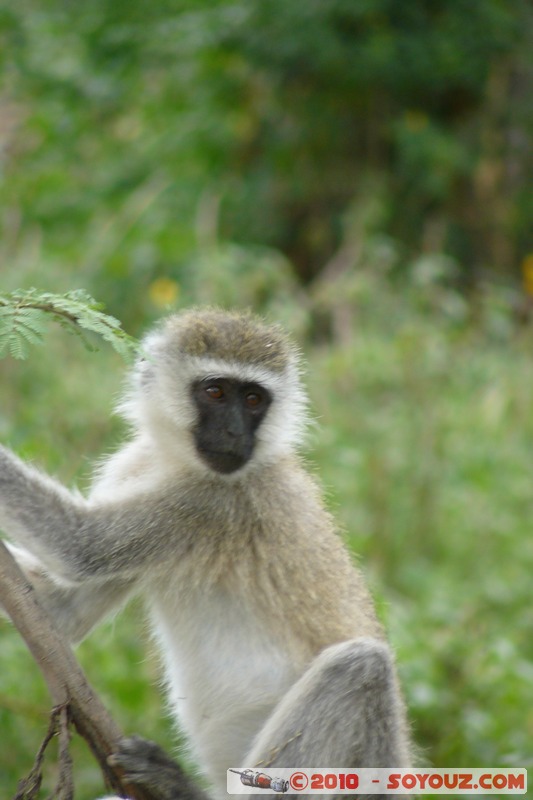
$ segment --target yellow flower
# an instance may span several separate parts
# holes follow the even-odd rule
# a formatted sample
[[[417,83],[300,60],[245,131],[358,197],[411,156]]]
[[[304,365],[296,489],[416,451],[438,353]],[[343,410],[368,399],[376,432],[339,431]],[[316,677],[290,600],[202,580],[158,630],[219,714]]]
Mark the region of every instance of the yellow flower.
[[[522,262],[521,267],[522,271],[523,281],[524,290],[528,295],[533,296],[533,253],[529,253],[531,254],[526,255]]]
[[[149,298],[154,305],[159,308],[164,308],[175,304],[179,294],[179,284],[170,278],[162,277],[153,281],[150,285],[148,291]]]
[[[407,110],[404,114],[404,123],[407,129],[411,133],[417,133],[425,129],[429,123],[429,118],[424,112],[417,110]]]

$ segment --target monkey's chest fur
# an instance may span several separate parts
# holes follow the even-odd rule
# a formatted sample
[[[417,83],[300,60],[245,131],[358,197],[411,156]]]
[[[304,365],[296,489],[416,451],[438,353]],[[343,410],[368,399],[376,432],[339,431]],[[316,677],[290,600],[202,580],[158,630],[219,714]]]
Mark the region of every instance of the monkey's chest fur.
[[[228,766],[243,764],[256,734],[277,703],[303,669],[303,663],[299,670],[291,660],[292,649],[289,645],[285,651],[278,636],[264,629],[245,606],[223,589],[194,590],[184,603],[177,591],[174,606],[169,605],[169,593],[162,601],[154,600],[152,606],[156,632],[165,661],[169,699],[190,742],[199,766],[217,783],[224,782]]]
[[[329,645],[360,635],[376,634],[377,628],[369,611],[370,602],[358,574],[319,499],[312,481],[293,464],[288,478],[264,469],[255,482],[249,478],[244,489],[234,484],[230,499],[226,487],[205,484],[201,532],[187,551],[175,554],[146,588],[165,665],[170,701],[191,743],[198,763],[216,784],[223,785],[228,767],[245,765],[247,753],[272,710],[318,652]],[[186,503],[186,492],[182,490],[180,496]]]

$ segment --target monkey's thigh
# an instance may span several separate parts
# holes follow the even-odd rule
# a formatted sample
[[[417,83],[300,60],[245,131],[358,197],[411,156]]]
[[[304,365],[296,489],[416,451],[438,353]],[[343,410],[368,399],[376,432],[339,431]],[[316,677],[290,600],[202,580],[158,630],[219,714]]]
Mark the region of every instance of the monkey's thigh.
[[[393,658],[387,643],[375,639],[361,638],[329,647],[318,656],[301,678],[282,699],[261,731],[245,761],[246,766],[264,769],[272,767],[353,767],[394,767],[407,766],[409,761],[408,735],[404,708],[398,687]]]

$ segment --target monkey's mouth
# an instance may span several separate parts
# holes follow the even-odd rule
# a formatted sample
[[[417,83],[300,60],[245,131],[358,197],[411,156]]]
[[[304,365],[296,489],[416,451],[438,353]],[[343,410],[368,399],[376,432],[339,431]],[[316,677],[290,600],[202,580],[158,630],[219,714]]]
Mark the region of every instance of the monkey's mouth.
[[[215,471],[222,474],[231,474],[244,466],[249,459],[250,454],[241,452],[223,451],[214,451],[203,448],[198,451],[201,457],[207,465]]]

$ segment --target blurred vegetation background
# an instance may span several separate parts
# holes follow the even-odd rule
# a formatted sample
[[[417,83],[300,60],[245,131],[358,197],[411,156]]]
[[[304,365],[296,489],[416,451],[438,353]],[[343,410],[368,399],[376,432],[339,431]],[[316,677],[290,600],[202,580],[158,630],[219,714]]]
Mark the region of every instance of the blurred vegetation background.
[[[136,336],[166,311],[199,302],[251,308],[285,324],[302,343],[309,362],[308,383],[318,423],[305,452],[327,487],[328,501],[361,559],[395,646],[421,756],[435,766],[533,766],[533,605],[532,359],[533,247],[532,237],[533,11],[527,0],[412,0],[310,0],[306,4],[274,0],[96,0],[78,5],[63,0],[0,2],[0,291],[37,286],[55,292],[86,288]],[[115,446],[125,431],[110,412],[122,385],[124,364],[109,348],[90,354],[64,332],[54,330],[29,362],[1,361],[0,437],[23,455],[82,488],[88,485],[91,461]],[[176,742],[158,686],[159,668],[138,603],[100,629],[77,650],[88,675],[126,731],[138,731],[172,748]],[[7,623],[0,623],[0,794],[8,798],[29,767],[46,726],[49,703],[41,678],[19,638]],[[101,792],[100,774],[81,743],[76,743],[77,799],[92,800]]]

